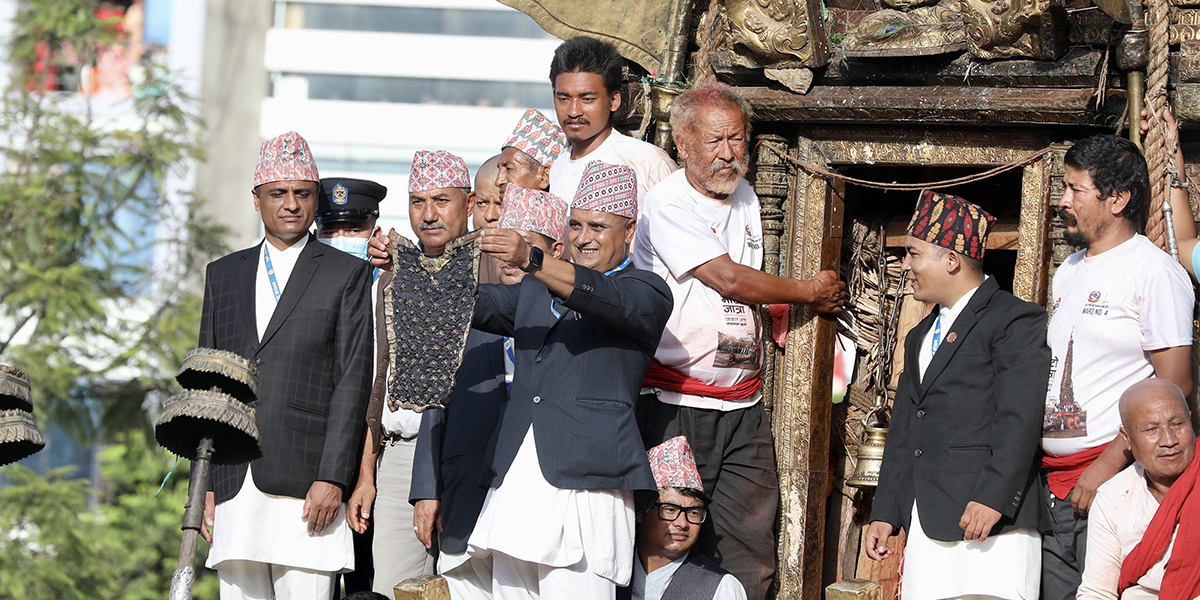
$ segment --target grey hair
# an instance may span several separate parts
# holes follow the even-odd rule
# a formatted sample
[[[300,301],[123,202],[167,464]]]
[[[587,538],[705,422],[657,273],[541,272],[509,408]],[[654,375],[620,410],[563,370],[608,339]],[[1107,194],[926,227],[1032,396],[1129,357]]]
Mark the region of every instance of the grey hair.
[[[681,135],[694,132],[696,127],[697,114],[701,108],[716,106],[737,108],[741,114],[746,128],[746,135],[750,135],[751,123],[754,113],[749,103],[732,88],[724,83],[715,82],[705,84],[686,90],[677,97],[671,106],[669,123],[677,146]]]

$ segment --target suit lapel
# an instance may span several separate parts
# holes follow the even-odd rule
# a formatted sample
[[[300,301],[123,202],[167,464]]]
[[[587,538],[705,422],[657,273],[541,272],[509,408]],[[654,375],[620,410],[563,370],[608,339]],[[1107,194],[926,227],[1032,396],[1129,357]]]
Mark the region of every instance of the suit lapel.
[[[257,334],[256,299],[256,276],[262,250],[260,245],[256,246],[253,253],[248,252],[243,254],[243,263],[238,267],[238,271],[235,277],[238,284],[238,297],[237,311],[242,322],[243,331],[249,332],[252,346],[256,352],[260,345]]]
[[[266,345],[279,329],[296,306],[303,295],[319,264],[319,259],[323,252],[323,244],[318,243],[311,235],[295,265],[277,306],[269,322],[260,344],[260,348]]]
[[[948,331],[943,332],[943,340],[921,379],[920,396],[923,400],[933,383],[943,371],[961,346],[963,341],[978,321],[979,317],[978,312],[985,307],[999,287],[992,278],[988,278],[980,287],[973,296],[966,307],[961,311]]]
[[[929,314],[910,330],[905,339],[904,370],[911,374],[913,380],[920,388],[921,376],[919,362],[920,347],[923,339],[933,325],[936,315],[936,311]]]

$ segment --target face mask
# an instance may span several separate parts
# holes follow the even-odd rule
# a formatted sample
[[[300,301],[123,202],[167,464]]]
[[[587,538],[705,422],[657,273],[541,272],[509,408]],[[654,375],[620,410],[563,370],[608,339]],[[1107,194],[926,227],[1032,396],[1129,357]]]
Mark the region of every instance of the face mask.
[[[319,241],[334,248],[359,258],[365,261],[368,261],[368,251],[369,239],[339,236],[331,238],[319,238]]]

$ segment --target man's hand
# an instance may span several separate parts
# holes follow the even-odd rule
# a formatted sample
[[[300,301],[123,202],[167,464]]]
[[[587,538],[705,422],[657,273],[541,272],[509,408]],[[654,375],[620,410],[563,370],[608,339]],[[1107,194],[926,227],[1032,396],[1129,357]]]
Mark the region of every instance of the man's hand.
[[[868,528],[865,543],[868,557],[877,561],[883,561],[893,553],[887,546],[888,540],[894,529],[892,525],[886,522],[880,521],[872,521]]]
[[[437,531],[442,531],[442,516],[440,508],[440,501],[429,499],[417,500],[414,509],[414,516],[413,520],[415,533],[421,543],[427,548],[431,548],[433,540],[433,529],[436,523]]]
[[[818,313],[837,314],[841,313],[847,298],[845,290],[847,285],[839,279],[837,273],[831,270],[826,270],[820,272],[808,281],[814,300],[808,304]]]
[[[527,266],[530,258],[530,246],[518,232],[510,229],[482,229],[478,241],[480,251],[490,255],[515,268],[522,268]]]
[[[204,512],[201,530],[201,535],[210,545],[213,541],[212,531],[215,523],[215,495],[211,490],[205,493],[205,501]]]
[[[986,540],[992,529],[1002,516],[1000,512],[978,502],[969,501],[958,525],[964,529],[964,541],[977,540],[982,543]]]
[[[350,527],[360,534],[365,533],[369,523],[370,514],[376,495],[376,489],[373,483],[364,481],[360,478],[348,502],[347,522]]]
[[[1127,466],[1114,464],[1104,458],[1109,449],[1106,448],[1105,452],[1083,471],[1070,495],[1072,508],[1082,516],[1087,516],[1098,489],[1102,485]],[[1111,446],[1118,445],[1114,442]]]
[[[368,245],[368,253],[372,266],[388,271],[392,271],[392,264],[390,256],[388,252],[389,237],[382,234],[381,228],[377,226],[374,231]],[[394,228],[390,232],[395,233]]]
[[[321,535],[335,519],[341,504],[342,492],[341,487],[335,484],[323,481],[315,481],[311,486],[306,496],[301,518],[308,523],[308,533],[313,536]]]

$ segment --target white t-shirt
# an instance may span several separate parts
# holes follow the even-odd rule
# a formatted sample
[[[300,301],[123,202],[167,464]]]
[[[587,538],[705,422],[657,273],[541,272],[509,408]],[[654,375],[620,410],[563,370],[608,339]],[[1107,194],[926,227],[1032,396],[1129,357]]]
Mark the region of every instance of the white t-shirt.
[[[588,154],[578,159],[572,159],[569,147],[552,165],[550,171],[550,192],[571,204],[576,194],[585,168],[590,161],[599,160],[608,164],[617,164],[629,166],[635,171],[637,182],[637,198],[640,212],[642,199],[650,189],[677,169],[677,165],[664,150],[652,144],[625,135],[614,129],[605,140]]]
[[[1193,289],[1185,269],[1141,234],[1099,255],[1086,257],[1084,249],[1070,256],[1058,269],[1053,282],[1054,307],[1047,334],[1052,358],[1041,447],[1052,456],[1066,456],[1103,445],[1116,437],[1120,422],[1117,404],[1120,396],[1130,385],[1155,375],[1148,352],[1192,344]]]
[[[762,268],[763,242],[758,198],[744,179],[726,200],[713,200],[695,190],[688,182],[682,169],[662,181],[648,194],[636,233],[633,255],[636,267],[654,272],[666,281],[674,297],[674,308],[668,321],[655,357],[662,364],[709,385],[731,387],[753,378],[761,369],[762,341],[757,309],[723,296],[691,274],[693,269],[726,254],[736,263],[755,269]],[[656,389],[659,399],[665,403],[706,409],[731,410],[751,405],[761,400],[761,391],[736,402]]]

